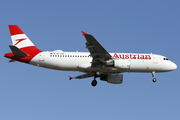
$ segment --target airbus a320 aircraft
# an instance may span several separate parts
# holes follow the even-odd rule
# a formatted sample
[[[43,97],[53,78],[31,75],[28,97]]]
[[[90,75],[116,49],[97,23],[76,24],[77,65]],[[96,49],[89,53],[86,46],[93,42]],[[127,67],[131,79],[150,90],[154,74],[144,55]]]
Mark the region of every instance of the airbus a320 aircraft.
[[[10,49],[11,49],[12,53],[5,53],[5,57],[12,59],[9,62],[17,61],[22,62],[40,67],[58,70],[69,71],[79,71],[85,73],[85,74],[74,77],[69,76],[69,79],[81,79],[90,77],[94,77],[92,82],[92,86],[96,86],[97,84],[96,78],[98,77],[102,80],[114,84],[121,84],[123,81],[123,77],[122,73],[127,72],[137,72],[152,73],[153,78],[153,82],[156,82],[155,73],[172,71],[176,69],[177,65],[169,60],[165,57],[161,55],[153,54],[128,53],[110,53],[106,51],[103,47],[93,36],[82,31],[83,36],[86,38],[86,47],[90,52],[63,52],[62,50],[48,51],[49,52],[42,51],[37,48],[17,25],[9,25],[10,32],[13,45],[9,45]]]

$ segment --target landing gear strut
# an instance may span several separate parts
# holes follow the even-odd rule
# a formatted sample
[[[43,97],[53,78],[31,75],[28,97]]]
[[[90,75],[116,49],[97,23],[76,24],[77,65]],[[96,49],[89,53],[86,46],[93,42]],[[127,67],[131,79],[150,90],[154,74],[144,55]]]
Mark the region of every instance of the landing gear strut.
[[[152,81],[155,83],[157,80],[155,77],[155,71],[152,71],[152,75],[153,79]]]
[[[96,78],[99,77],[100,77],[101,74],[99,70],[95,73],[94,78],[94,79],[91,84],[94,88],[97,84]]]
[[[99,77],[101,74],[99,70],[97,71],[96,72],[95,76]]]

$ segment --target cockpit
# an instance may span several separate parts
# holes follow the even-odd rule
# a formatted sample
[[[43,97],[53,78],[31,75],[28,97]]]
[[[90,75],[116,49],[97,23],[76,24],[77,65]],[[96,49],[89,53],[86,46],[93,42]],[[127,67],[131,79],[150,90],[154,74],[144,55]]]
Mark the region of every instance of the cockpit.
[[[167,58],[163,58],[163,60],[170,60]]]

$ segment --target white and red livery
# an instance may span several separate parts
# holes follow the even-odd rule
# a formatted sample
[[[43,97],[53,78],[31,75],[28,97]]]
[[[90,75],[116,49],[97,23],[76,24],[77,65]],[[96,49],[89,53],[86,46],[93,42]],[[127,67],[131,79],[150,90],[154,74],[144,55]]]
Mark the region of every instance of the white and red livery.
[[[103,47],[93,36],[82,31],[83,36],[87,39],[86,47],[90,52],[65,52],[61,50],[57,50],[48,52],[42,51],[37,48],[17,25],[9,25],[10,32],[12,40],[13,45],[9,46],[12,52],[13,53],[6,53],[4,57],[11,59],[10,62],[17,61],[22,62],[40,67],[58,70],[69,71],[79,71],[85,73],[85,74],[79,76],[73,77],[69,76],[70,81],[72,78],[79,79],[90,77],[95,77],[91,84],[95,87],[97,83],[96,78],[100,76],[100,80],[106,81],[109,83],[117,84],[121,84],[123,80],[122,72],[139,72],[152,73],[153,78],[153,82],[156,82],[155,73],[172,71],[176,69],[177,65],[165,57],[161,55],[153,54],[127,53],[108,53]]]

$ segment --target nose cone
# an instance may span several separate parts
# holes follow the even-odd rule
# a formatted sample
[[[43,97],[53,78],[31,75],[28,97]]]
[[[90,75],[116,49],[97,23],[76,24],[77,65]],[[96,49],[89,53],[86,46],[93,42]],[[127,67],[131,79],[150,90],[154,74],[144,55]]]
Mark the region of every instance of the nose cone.
[[[167,68],[169,71],[173,71],[173,70],[177,69],[177,65],[171,61],[168,62],[170,63],[166,65],[168,65]]]
[[[177,65],[174,63],[172,63],[171,68],[172,66],[172,70],[173,70],[177,69]]]
[[[176,69],[177,69],[177,65],[171,61],[167,60],[169,61],[165,61],[166,64],[163,65],[165,65],[164,68],[165,71],[172,71]]]

